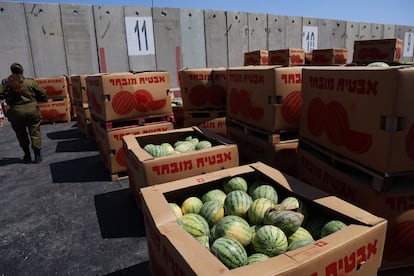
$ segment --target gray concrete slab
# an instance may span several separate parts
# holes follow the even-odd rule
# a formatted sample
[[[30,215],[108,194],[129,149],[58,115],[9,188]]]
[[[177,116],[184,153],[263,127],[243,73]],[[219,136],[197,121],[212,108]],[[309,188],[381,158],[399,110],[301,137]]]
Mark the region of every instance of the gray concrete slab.
[[[97,146],[93,138],[86,139],[81,136],[75,123],[56,123],[41,126],[43,142],[43,162],[39,164],[23,164],[21,160],[22,154],[9,122],[7,120],[0,130],[0,214],[0,275],[150,275],[145,229],[142,216],[130,191],[127,178],[114,181],[106,170],[99,156]]]

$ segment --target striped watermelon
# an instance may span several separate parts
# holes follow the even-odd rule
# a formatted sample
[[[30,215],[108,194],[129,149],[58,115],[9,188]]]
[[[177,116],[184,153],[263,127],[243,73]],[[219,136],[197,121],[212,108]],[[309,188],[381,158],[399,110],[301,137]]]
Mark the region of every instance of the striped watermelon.
[[[186,231],[195,237],[202,236],[209,236],[210,234],[210,229],[208,224],[206,220],[200,215],[193,213],[187,213],[189,214],[185,214],[181,217],[176,219],[177,223]]]
[[[224,204],[224,209],[227,215],[236,215],[242,217],[246,217],[249,209],[252,203],[252,198],[245,192],[240,190],[236,190],[227,194]]]
[[[163,143],[160,145],[161,149],[161,156],[166,156],[174,154],[174,148],[171,144],[167,143]]]
[[[272,207],[273,205],[272,201],[270,199],[266,198],[258,198],[253,201],[248,211],[248,217],[251,224],[261,224],[263,221],[263,219],[268,208]]]
[[[244,247],[237,240],[227,237],[220,237],[214,241],[211,247],[211,252],[225,265],[230,269],[231,269],[247,265],[247,253]]]
[[[258,198],[267,198],[273,202],[273,204],[277,204],[278,202],[278,196],[277,192],[273,186],[269,185],[260,185],[250,192],[252,193],[250,194],[253,200],[257,199]]]
[[[199,139],[195,137],[194,138],[191,136],[189,136],[185,138],[185,141],[189,141],[190,142],[195,146],[199,143]]]
[[[192,142],[188,141],[183,141],[177,145],[174,146],[175,151],[181,152],[182,153],[191,152],[195,150],[195,146]]]
[[[251,264],[264,261],[270,258],[266,255],[262,253],[255,253],[248,256],[247,261],[248,264]]]
[[[229,237],[234,239],[240,242],[243,246],[247,246],[251,241],[252,234],[250,226],[246,220],[238,216],[230,215],[224,217],[224,218],[217,222],[214,234],[216,238],[223,237]]]
[[[264,185],[268,185],[272,186],[271,185],[269,182],[261,180],[254,180],[253,182],[249,184],[248,189],[248,191],[247,191],[249,195],[252,195],[253,191],[259,186]]]
[[[209,237],[210,236],[199,236],[194,238],[207,249],[210,250]]]
[[[287,251],[291,251],[313,243],[315,241],[312,239],[298,239],[293,242],[289,243],[288,246]]]
[[[254,250],[258,253],[262,253],[270,257],[276,256],[287,251],[288,245],[287,237],[281,229],[275,226],[271,225],[264,225],[257,230],[253,240],[252,239],[252,243]]]
[[[290,210],[299,212],[303,214],[304,216],[304,223],[309,216],[308,212],[308,208],[304,202],[296,197],[292,196],[289,196],[282,200],[279,204],[280,209],[285,210]]]
[[[181,208],[178,204],[174,203],[169,203],[169,205],[172,210],[174,214],[177,218],[182,216],[183,214]]]
[[[210,148],[212,147],[212,143],[211,142],[206,140],[201,140],[203,141],[198,142],[196,146],[195,147],[196,150],[198,150]]]
[[[201,198],[202,202],[204,203],[211,200],[215,200],[223,204],[224,204],[225,199],[226,195],[222,190],[218,189],[214,189],[205,193]]]
[[[276,226],[282,230],[285,234],[288,237],[294,233],[301,225],[304,217],[301,213],[293,211],[285,210],[273,210],[272,208],[268,208],[263,220],[264,224],[272,225]]]
[[[189,197],[184,200],[181,206],[181,209],[183,214],[192,213],[199,213],[200,210],[203,204],[203,202],[198,197],[192,196],[193,197]]]
[[[210,227],[211,227],[224,217],[224,209],[223,204],[218,201],[212,200],[211,200],[204,203],[203,204],[199,212],[200,215],[204,217],[207,221]]]
[[[223,185],[223,189],[225,193],[228,193],[232,191],[238,190],[242,191],[247,192],[248,185],[246,180],[243,177],[239,176],[235,176],[226,181],[224,181]]]
[[[288,251],[293,250],[314,242],[314,240],[312,236],[305,228],[301,227],[299,227],[297,231],[290,236],[288,238]]]
[[[324,225],[321,230],[321,238],[322,238],[333,233],[342,229],[346,227],[347,225],[343,222],[339,220],[331,220]]]

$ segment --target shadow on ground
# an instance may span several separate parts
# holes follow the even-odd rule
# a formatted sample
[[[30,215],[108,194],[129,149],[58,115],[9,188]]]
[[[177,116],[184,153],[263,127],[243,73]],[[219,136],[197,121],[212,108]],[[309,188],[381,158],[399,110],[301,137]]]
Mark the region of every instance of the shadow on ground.
[[[94,196],[95,206],[102,238],[112,238],[135,237],[145,237],[145,230],[143,216],[136,203],[131,190],[128,187],[127,189],[119,190],[97,195]]]
[[[109,274],[104,275],[106,276],[130,276],[134,275],[147,276],[152,276],[149,260],[144,262],[140,263],[111,273]]]
[[[107,181],[111,181],[111,176],[108,171],[105,167],[99,154],[97,155],[81,158],[65,161],[50,164],[50,169],[53,183],[76,182],[84,182]]]

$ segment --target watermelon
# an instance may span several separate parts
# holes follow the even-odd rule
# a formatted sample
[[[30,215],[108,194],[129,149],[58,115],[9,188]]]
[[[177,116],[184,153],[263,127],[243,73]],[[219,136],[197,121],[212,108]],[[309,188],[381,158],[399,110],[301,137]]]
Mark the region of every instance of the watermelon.
[[[251,264],[264,261],[270,258],[266,255],[262,253],[255,253],[248,256],[247,261],[248,264]]]
[[[178,144],[179,145],[174,146],[175,151],[181,152],[182,153],[191,152],[195,150],[195,146],[192,142],[188,141],[184,141]]]
[[[193,213],[187,213],[189,214],[185,214],[181,217],[176,219],[177,222],[184,230],[190,234],[195,237],[202,236],[209,236],[210,234],[210,229],[208,224],[206,220],[200,215]]]
[[[225,265],[230,269],[231,269],[247,265],[247,253],[244,247],[237,240],[227,237],[220,237],[214,241],[211,247],[211,252]]]
[[[346,227],[347,225],[343,222],[339,220],[331,220],[324,225],[321,230],[321,238],[322,238],[333,233],[342,229]]]
[[[272,201],[270,199],[266,198],[258,198],[253,201],[248,211],[248,217],[251,224],[261,224],[263,221],[263,219],[268,208],[272,207],[273,205]]]
[[[287,251],[288,245],[287,237],[281,229],[275,226],[271,225],[264,225],[257,230],[252,241],[252,245],[256,253],[262,253],[270,257],[276,256],[283,253]]]
[[[287,251],[291,251],[313,243],[315,241],[312,239],[298,239],[288,244],[288,246]]]
[[[149,154],[153,155],[152,152],[155,147],[155,145],[153,144],[149,144],[145,145],[143,149],[149,153]]]
[[[212,147],[212,143],[211,142],[206,140],[201,140],[203,141],[198,142],[196,146],[195,147],[196,150],[198,150],[210,148]]]
[[[215,238],[224,237],[229,237],[234,239],[240,242],[243,246],[247,246],[251,241],[252,234],[250,226],[246,220],[238,216],[229,215],[224,217],[224,218],[217,222],[216,227],[214,233]]]
[[[205,193],[201,198],[202,202],[204,203],[211,200],[215,200],[223,204],[224,204],[225,199],[226,195],[222,190],[218,189],[214,189]]]
[[[322,227],[329,221],[325,218],[319,217],[314,217],[310,219],[304,224],[304,228],[311,234],[315,241],[321,238],[321,231]]]
[[[253,200],[257,199],[258,198],[267,198],[273,202],[273,204],[277,204],[278,200],[278,195],[274,187],[270,185],[260,185],[255,188],[256,189],[251,190],[251,192],[250,194]]]
[[[264,185],[268,185],[272,186],[271,185],[269,182],[261,180],[255,180],[251,183],[250,184],[248,188],[248,194],[252,196],[253,191],[259,186]]]
[[[247,192],[248,185],[246,180],[243,177],[239,176],[235,176],[226,181],[224,181],[223,185],[223,189],[225,193],[228,193],[232,191],[238,190],[242,191]]]
[[[314,240],[312,236],[305,228],[301,227],[299,227],[297,231],[290,236],[288,238],[288,251],[293,250],[314,242]]]
[[[194,138],[191,136],[189,136],[185,138],[185,141],[191,142],[195,147],[199,142],[199,139],[198,138]]]
[[[192,213],[199,213],[200,210],[203,204],[203,202],[198,197],[192,196],[193,197],[189,197],[184,200],[181,206],[181,209],[183,214]]]
[[[227,215],[236,215],[242,217],[246,217],[249,209],[252,203],[252,199],[251,198],[246,192],[240,190],[236,190],[227,194],[225,200],[224,205],[224,209]]]
[[[199,214],[204,217],[207,221],[210,227],[211,227],[224,217],[224,209],[223,204],[218,201],[212,200],[204,202],[200,210],[199,209]]]
[[[199,236],[194,238],[207,249],[210,250],[209,237],[210,236]]]
[[[174,214],[177,218],[182,216],[183,214],[181,208],[178,204],[174,203],[169,203],[169,205],[172,210]]]
[[[273,210],[272,208],[268,208],[263,219],[263,224],[273,225],[279,227],[285,234],[288,237],[294,233],[301,225],[304,217],[301,213],[293,211],[285,210]]]

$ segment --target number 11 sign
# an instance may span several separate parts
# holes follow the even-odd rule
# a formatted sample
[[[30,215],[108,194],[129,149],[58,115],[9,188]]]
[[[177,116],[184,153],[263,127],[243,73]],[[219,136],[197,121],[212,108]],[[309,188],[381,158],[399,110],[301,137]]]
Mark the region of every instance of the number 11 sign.
[[[141,55],[151,55],[155,53],[154,46],[154,39],[153,32],[152,17],[125,17],[125,23],[127,40],[128,52],[128,56]]]

